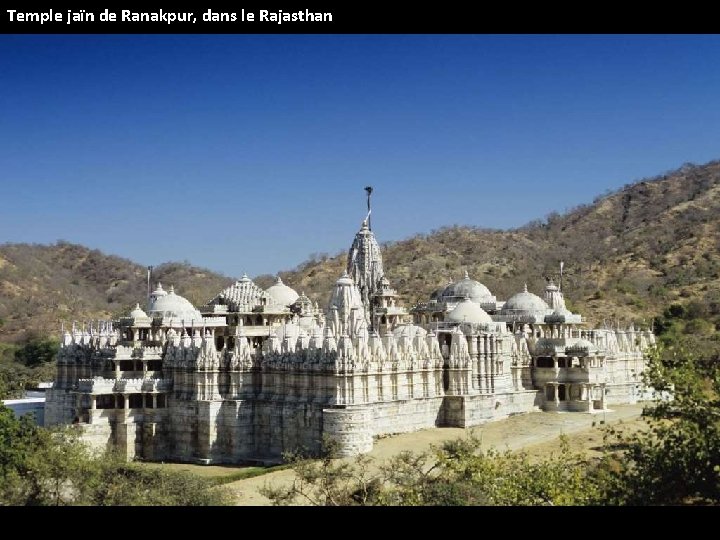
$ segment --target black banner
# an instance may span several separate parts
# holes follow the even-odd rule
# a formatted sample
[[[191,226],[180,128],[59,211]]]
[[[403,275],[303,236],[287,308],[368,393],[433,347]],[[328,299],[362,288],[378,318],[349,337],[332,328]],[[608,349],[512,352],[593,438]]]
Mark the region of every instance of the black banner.
[[[485,4],[475,4],[471,8],[434,3],[424,7],[376,6],[361,3],[338,5],[331,7],[308,4],[298,9],[267,4],[240,5],[231,9],[202,6],[183,8],[116,9],[109,7],[86,9],[45,9],[27,8],[27,3],[10,3],[0,11],[0,32],[21,34],[34,33],[80,33],[84,34],[119,33],[259,34],[272,33],[324,34],[329,33],[509,33],[599,32],[678,31],[688,16],[674,14],[672,18],[659,13],[649,22],[638,15],[627,15],[604,5],[602,9],[588,11],[591,15],[574,15],[571,9],[540,3],[522,7],[507,3],[495,5],[490,11]],[[694,26],[700,24],[695,17]]]

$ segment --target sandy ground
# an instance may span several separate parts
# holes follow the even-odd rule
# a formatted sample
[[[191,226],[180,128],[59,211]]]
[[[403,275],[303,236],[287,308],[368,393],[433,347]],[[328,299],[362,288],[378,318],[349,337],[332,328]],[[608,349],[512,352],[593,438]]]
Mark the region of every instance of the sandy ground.
[[[559,447],[558,439],[560,435],[568,435],[572,450],[579,451],[595,448],[602,443],[601,422],[616,424],[620,421],[638,427],[642,424],[638,420],[644,406],[639,405],[616,405],[609,411],[591,414],[575,413],[555,413],[539,412],[519,415],[471,428],[438,428],[387,437],[377,440],[370,456],[378,464],[403,451],[421,452],[446,440],[465,436],[470,432],[482,439],[482,447],[486,449],[509,450],[523,449],[535,456],[556,451]],[[237,495],[238,506],[270,505],[270,501],[257,492],[264,485],[288,485],[293,481],[294,471],[286,469],[261,476],[238,481],[225,485]]]

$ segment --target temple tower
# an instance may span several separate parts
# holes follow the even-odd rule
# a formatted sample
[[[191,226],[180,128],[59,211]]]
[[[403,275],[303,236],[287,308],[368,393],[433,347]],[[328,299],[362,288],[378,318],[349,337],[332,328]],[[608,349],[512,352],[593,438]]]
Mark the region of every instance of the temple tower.
[[[365,311],[369,314],[372,312],[371,308],[372,296],[379,291],[380,282],[384,275],[382,257],[379,245],[369,225],[371,188],[368,192],[368,214],[356,235],[348,254],[346,271],[360,292]]]

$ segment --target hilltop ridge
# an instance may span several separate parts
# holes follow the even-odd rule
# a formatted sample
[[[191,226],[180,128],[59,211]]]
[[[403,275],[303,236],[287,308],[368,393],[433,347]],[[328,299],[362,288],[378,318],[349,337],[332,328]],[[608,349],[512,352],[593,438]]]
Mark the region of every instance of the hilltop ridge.
[[[633,183],[563,214],[555,213],[512,230],[491,230],[470,226],[452,226],[382,245],[385,272],[406,306],[427,299],[432,291],[461,276],[466,269],[472,278],[484,283],[500,299],[506,299],[527,284],[530,290],[541,294],[547,276],[557,276],[559,261],[566,263],[563,285],[570,307],[595,323],[610,319],[647,321],[671,302],[700,302],[713,314],[720,313],[720,160],[699,166],[687,164],[674,171]],[[49,245],[27,244],[0,244],[0,341],[18,340],[30,332],[55,333],[61,320],[107,318],[119,315],[144,297],[146,268],[126,259],[62,241]],[[172,262],[155,268],[153,279],[174,284],[193,304],[202,304],[231,282],[232,278],[185,263]],[[278,272],[286,284],[324,304],[337,277],[344,270],[346,254],[308,259],[293,270]],[[268,287],[273,280],[268,275],[255,277],[259,286]],[[382,243],[382,231],[375,232]]]

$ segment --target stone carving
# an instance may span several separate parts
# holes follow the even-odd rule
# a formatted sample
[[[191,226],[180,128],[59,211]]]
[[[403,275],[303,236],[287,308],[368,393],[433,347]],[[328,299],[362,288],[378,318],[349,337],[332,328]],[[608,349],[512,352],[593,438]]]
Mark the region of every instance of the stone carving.
[[[210,462],[234,462],[258,458],[279,458],[283,452],[301,447],[317,450],[324,434],[337,439],[343,456],[370,450],[374,436],[443,425],[463,427],[535,409],[589,412],[602,409],[610,402],[633,402],[641,397],[641,375],[645,365],[644,352],[656,342],[652,332],[631,327],[586,329],[581,316],[567,310],[562,289],[549,280],[543,299],[524,288],[503,303],[465,271],[463,278],[438,290],[428,302],[414,306],[409,312],[402,307],[384,272],[381,252],[367,217],[348,251],[346,271],[337,281],[325,311],[303,293],[299,295],[280,280],[265,292],[245,275],[203,306],[194,307],[171,287],[166,292],[159,283],[149,298],[147,313],[138,304],[126,318],[76,325],[61,334],[57,381],[47,395],[46,418],[49,424],[71,423],[76,418],[92,426],[88,440],[112,444],[128,458],[163,459]]]

